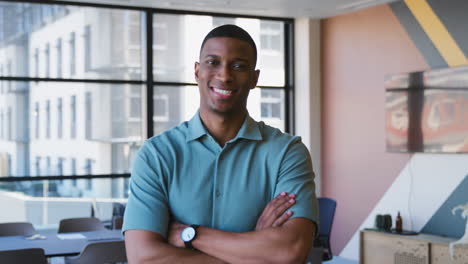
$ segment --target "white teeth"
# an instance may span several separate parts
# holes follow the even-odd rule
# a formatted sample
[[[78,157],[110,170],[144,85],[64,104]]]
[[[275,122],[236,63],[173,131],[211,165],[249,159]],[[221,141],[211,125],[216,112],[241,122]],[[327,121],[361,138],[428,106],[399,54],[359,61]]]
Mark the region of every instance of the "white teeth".
[[[223,95],[229,95],[233,92],[229,90],[224,90],[215,88],[213,88],[215,92]]]

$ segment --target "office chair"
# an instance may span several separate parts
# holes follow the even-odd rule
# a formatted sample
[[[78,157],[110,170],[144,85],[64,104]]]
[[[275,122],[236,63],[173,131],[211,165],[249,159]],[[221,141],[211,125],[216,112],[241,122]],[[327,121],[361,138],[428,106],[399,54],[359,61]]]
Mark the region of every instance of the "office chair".
[[[68,264],[95,264],[112,263],[127,262],[126,252],[125,247],[125,241],[102,241],[98,242],[87,244],[79,255],[74,257],[66,257],[64,261]]]
[[[9,263],[40,264],[48,264],[46,257],[42,248],[34,248],[30,249],[11,250],[5,251],[0,251],[0,263]]]
[[[83,218],[74,218],[62,219],[59,224],[59,228],[58,233],[82,232],[91,231],[101,230],[105,230],[106,229],[104,225],[102,224],[98,218],[89,217],[85,217]]]
[[[322,259],[325,261],[331,260],[333,258],[333,254],[331,248],[330,241],[331,231],[335,213],[336,206],[336,202],[334,199],[323,197],[318,198],[319,208],[319,217],[320,221],[319,226],[319,233],[314,242],[314,247],[322,247],[324,251],[323,250],[323,255]]]
[[[27,222],[12,222],[10,223],[0,223],[0,236],[28,236],[33,235],[37,233],[35,229],[31,223]]]

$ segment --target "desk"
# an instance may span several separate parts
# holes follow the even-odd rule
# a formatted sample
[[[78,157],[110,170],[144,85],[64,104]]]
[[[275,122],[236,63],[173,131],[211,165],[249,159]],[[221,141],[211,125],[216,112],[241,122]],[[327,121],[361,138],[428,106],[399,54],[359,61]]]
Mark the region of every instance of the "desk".
[[[104,241],[122,241],[125,239],[121,233],[121,230],[101,230],[95,231],[74,233],[52,234],[46,235],[46,239],[29,240],[22,236],[10,236],[0,237],[0,251],[5,250],[11,250],[33,248],[40,248],[44,249],[46,257],[69,256],[78,255],[84,247],[87,244],[91,242]],[[62,235],[64,234],[80,234],[86,237],[85,238],[71,239],[61,239],[56,235]]]

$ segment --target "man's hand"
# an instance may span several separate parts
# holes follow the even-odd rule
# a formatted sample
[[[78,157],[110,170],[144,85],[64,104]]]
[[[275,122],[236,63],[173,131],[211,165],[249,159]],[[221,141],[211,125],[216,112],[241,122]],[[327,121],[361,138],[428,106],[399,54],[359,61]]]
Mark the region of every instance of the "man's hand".
[[[188,227],[188,225],[185,225],[180,223],[176,221],[175,221],[170,224],[170,225],[168,237],[168,243],[173,246],[183,248],[185,247],[185,245],[180,236],[180,235],[184,228]]]
[[[260,217],[257,221],[256,227],[255,229],[256,231],[264,229],[270,227],[278,227],[285,223],[292,215],[292,211],[285,211],[293,205],[294,205],[295,201],[295,195],[291,194],[287,195],[287,193],[283,192],[267,204]]]

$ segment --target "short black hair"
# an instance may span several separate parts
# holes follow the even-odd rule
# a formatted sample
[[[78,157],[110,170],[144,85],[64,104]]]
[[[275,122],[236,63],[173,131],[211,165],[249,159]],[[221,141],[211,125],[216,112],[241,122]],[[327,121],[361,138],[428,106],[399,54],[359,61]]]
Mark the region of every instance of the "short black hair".
[[[238,39],[247,42],[252,48],[254,52],[254,58],[256,63],[257,57],[257,50],[256,45],[249,33],[240,27],[236,25],[230,24],[226,24],[217,27],[211,30],[206,36],[203,41],[200,50],[200,54],[207,40],[218,37],[226,37]]]

